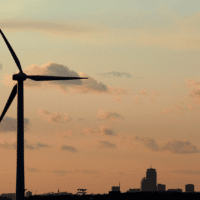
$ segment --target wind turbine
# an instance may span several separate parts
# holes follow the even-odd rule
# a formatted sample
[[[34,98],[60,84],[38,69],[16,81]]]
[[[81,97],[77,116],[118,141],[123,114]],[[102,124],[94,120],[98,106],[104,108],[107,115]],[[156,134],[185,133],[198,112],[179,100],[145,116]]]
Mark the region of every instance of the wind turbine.
[[[25,185],[24,176],[24,112],[23,83],[26,79],[30,79],[36,81],[52,81],[64,80],[85,79],[89,79],[86,77],[70,77],[52,76],[30,75],[26,75],[22,70],[21,65],[14,51],[3,33],[0,28],[0,33],[2,36],[18,68],[20,72],[18,74],[14,74],[12,79],[17,81],[17,83],[13,88],[11,93],[0,118],[0,122],[1,122],[9,107],[17,94],[18,94],[17,115],[17,157],[16,188],[16,200],[24,200]]]

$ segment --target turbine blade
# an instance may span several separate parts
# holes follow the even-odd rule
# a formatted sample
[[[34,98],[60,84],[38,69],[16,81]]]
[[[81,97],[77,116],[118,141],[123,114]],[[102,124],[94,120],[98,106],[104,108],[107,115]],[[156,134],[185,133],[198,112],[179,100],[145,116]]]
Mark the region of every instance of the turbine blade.
[[[44,76],[40,75],[42,76],[35,75],[31,75],[29,76],[29,75],[25,77],[35,81],[48,81],[59,80],[57,81],[62,80],[68,80],[83,79],[89,79],[86,77],[68,77],[54,76]]]
[[[7,46],[9,49],[11,53],[13,58],[14,58],[15,62],[21,73],[23,73],[20,62],[19,61],[14,51],[8,41],[5,36],[1,30],[0,28],[0,32],[4,40],[7,45]]]
[[[5,107],[0,118],[0,122],[1,122],[3,118],[11,104],[15,97],[17,93],[17,83],[13,88],[13,89],[10,95]]]

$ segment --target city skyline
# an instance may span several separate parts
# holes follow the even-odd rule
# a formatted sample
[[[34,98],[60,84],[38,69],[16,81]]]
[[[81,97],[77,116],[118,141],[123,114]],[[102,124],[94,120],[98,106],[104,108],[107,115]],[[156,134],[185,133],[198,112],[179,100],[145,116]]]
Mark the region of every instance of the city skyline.
[[[148,192],[172,192],[191,193],[200,193],[200,191],[195,191],[195,187],[193,184],[189,183],[184,186],[185,188],[185,190],[183,190],[179,188],[170,188],[166,189],[166,185],[162,183],[157,183],[157,170],[151,167],[146,170],[146,177],[143,177],[141,181],[141,187],[139,188],[130,188],[125,192],[123,193],[129,193]],[[91,193],[87,193],[87,189],[79,188],[77,189],[77,193],[73,194],[69,192],[65,191],[60,192],[59,187],[57,191],[58,192],[51,192],[40,194],[33,193],[32,191],[27,191],[25,195],[26,197],[38,195],[42,195],[42,196],[55,194],[56,195],[86,195],[84,194],[91,195],[99,195],[97,194],[104,195],[99,193],[95,194]],[[120,185],[120,181],[118,186],[112,186],[110,191],[106,194],[121,193]],[[0,195],[1,196],[15,196],[15,193],[7,193],[9,194],[4,193]]]
[[[0,28],[3,32],[12,46],[21,63],[22,68],[26,74],[33,75],[72,76],[89,77],[89,80],[50,83],[25,80],[24,89],[25,163],[25,188],[31,192],[44,193],[58,190],[76,193],[78,188],[87,188],[88,193],[107,193],[113,185],[120,183],[122,192],[126,192],[130,188],[140,188],[141,181],[147,168],[152,165],[157,171],[157,183],[166,184],[166,188],[180,188],[184,191],[185,184],[191,183],[195,185],[195,191],[200,191],[200,162],[199,107],[200,103],[199,30],[199,1],[174,0],[162,1],[111,0],[96,2],[87,0],[83,1],[77,0],[72,1],[56,0],[49,1],[43,0],[32,0],[8,1],[2,0]],[[16,161],[17,102],[15,98],[0,126],[0,158],[3,163],[0,167],[0,193],[15,193]],[[16,82],[12,80],[12,75],[18,73],[15,63],[5,43],[1,37],[0,44],[0,92],[0,112],[2,112],[12,89]]]

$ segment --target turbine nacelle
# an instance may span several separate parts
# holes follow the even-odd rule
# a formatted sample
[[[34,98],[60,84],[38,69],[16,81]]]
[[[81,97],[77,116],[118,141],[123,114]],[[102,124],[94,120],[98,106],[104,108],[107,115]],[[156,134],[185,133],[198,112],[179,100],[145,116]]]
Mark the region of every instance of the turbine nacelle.
[[[19,80],[23,81],[26,80],[27,76],[25,73],[21,73],[21,72],[17,74],[14,74],[13,76],[13,80],[19,81]]]

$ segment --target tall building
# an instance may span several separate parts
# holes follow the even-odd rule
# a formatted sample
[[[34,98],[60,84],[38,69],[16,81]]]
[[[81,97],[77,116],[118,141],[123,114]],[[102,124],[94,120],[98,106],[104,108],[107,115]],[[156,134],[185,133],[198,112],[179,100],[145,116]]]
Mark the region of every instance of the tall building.
[[[150,168],[151,169],[147,169],[146,176],[147,181],[148,179],[148,185],[149,191],[156,191],[157,187],[157,174],[156,169]]]
[[[148,170],[147,168],[146,177],[146,178],[144,177],[141,182],[141,191],[156,191],[157,189],[157,173],[155,169],[151,168],[149,168]]]
[[[192,184],[189,184],[185,185],[185,192],[194,192],[194,185]]]

